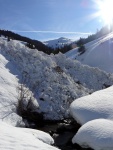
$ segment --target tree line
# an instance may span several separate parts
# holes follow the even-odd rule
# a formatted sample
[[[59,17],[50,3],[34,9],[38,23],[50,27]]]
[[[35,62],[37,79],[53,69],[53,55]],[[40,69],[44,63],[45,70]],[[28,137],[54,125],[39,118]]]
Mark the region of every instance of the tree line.
[[[70,50],[72,49],[72,44],[75,44],[80,48],[78,49],[80,52],[81,53],[85,52],[85,48],[84,44],[85,44],[103,36],[111,32],[113,32],[113,25],[112,23],[108,29],[108,26],[107,25],[103,27],[94,34],[90,35],[86,38],[80,38],[80,39],[76,41],[71,44],[62,46],[63,47],[59,47],[55,48],[56,49],[47,46],[41,42],[40,41],[31,39],[27,37],[25,37],[11,31],[5,30],[1,30],[0,28],[0,36],[2,36],[6,37],[9,42],[11,38],[12,39],[21,41],[26,42],[26,46],[32,49],[36,49],[40,51],[42,51],[47,54],[52,54],[50,53],[56,54],[60,53],[58,52],[65,53]]]
[[[17,40],[21,41],[26,42],[26,46],[32,49],[36,49],[40,51],[42,51],[47,54],[51,54],[53,50],[52,48],[48,47],[44,44],[41,42],[40,41],[31,39],[27,37],[22,36],[11,31],[5,30],[0,30],[0,36],[2,36],[6,37],[9,42],[11,40],[9,39]]]

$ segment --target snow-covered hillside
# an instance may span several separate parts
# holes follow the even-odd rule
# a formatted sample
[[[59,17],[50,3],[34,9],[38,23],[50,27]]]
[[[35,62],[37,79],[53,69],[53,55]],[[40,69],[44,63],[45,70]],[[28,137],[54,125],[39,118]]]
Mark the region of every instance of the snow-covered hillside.
[[[22,123],[22,119],[21,117],[17,115],[16,108],[17,101],[18,97],[17,86],[18,88],[18,80],[16,76],[17,75],[13,75],[14,74],[18,74],[18,73],[15,68],[14,70],[15,66],[10,62],[2,55],[0,53],[0,119],[6,122],[15,126],[21,126],[19,125],[24,123]],[[13,70],[13,74],[11,72],[12,68]]]
[[[27,75],[28,80],[27,84],[29,84],[34,93],[39,105],[39,109],[38,110],[39,112],[43,112],[45,118],[48,119],[58,120],[68,116],[68,109],[70,105],[70,104],[73,100],[82,96],[84,96],[92,92],[106,87],[113,84],[113,76],[95,68],[91,68],[82,64],[75,60],[75,61],[68,59],[66,59],[66,56],[62,54],[54,55],[47,55],[34,49],[30,49],[26,47],[21,43],[17,41],[12,40],[8,42],[5,39],[4,41],[1,37],[0,42],[0,51],[2,55],[12,63],[21,75],[20,74],[21,77],[24,71]],[[10,73],[14,73],[14,68],[10,69]]]
[[[49,47],[51,47],[55,49],[56,48],[60,48],[66,45],[68,45],[74,42],[73,41],[73,40],[66,38],[62,37],[57,39],[46,41],[43,43]]]
[[[86,44],[85,43],[86,52],[81,55],[78,54],[78,48],[73,49],[70,51],[66,53],[66,56],[72,59],[76,59],[75,58],[81,62],[81,63],[86,64],[92,67],[97,67],[103,70],[108,72],[113,73],[113,58],[112,60],[113,56],[113,33],[111,33],[98,39],[93,41]]]
[[[71,103],[71,113],[74,117],[78,121],[83,124],[90,120],[97,119],[102,116],[105,116],[106,119],[112,119],[112,87],[102,92],[98,92],[91,95],[87,97],[83,97],[95,91],[103,89],[109,86],[113,85],[113,75],[105,72],[97,68],[92,68],[86,65],[82,65],[81,63],[76,60],[69,59],[64,55],[60,53],[56,55],[48,55],[35,49],[29,49],[21,42],[14,40],[7,41],[6,39],[0,38],[0,130],[1,134],[0,139],[0,149],[5,150],[8,148],[12,150],[15,149],[19,150],[38,149],[49,149],[53,150],[57,148],[47,145],[54,143],[53,139],[47,134],[40,131],[25,129],[21,129],[12,126],[24,126],[25,124],[22,118],[17,113],[19,94],[22,94],[17,90],[24,82],[26,86],[25,88],[30,95],[26,95],[28,99],[33,97],[33,102],[30,106],[30,110],[43,113],[45,119],[56,120],[60,120],[68,117],[70,109],[69,108]],[[24,106],[26,106],[29,101],[26,99],[24,99]],[[84,130],[87,136],[87,126],[90,127],[89,123]],[[78,142],[79,140],[79,136],[84,135],[80,131],[80,135],[78,132]],[[72,143],[76,143],[75,138],[74,138]],[[74,100],[81,97],[82,100]],[[78,108],[74,105],[78,102]],[[95,118],[95,113],[99,117]],[[92,127],[95,123],[91,123]],[[87,145],[89,145],[89,141],[87,141]],[[109,121],[104,123],[109,124]],[[112,128],[112,123],[109,127]],[[90,110],[86,107],[89,106]],[[93,131],[96,132],[97,128]],[[98,108],[96,105],[97,102]],[[91,110],[91,113],[88,112]]]
[[[12,59],[11,58],[8,54],[4,57],[2,53],[3,52],[4,53],[5,51],[2,51],[3,45],[1,44],[2,42],[0,41],[0,134],[0,150],[4,150],[8,149],[13,150],[27,150],[31,149],[34,150],[38,149],[49,150],[56,150],[58,149],[51,146],[49,145],[54,143],[54,141],[49,134],[45,133],[41,131],[36,130],[32,130],[23,128],[18,128],[13,126],[24,127],[25,125],[22,118],[17,113],[18,102],[19,94],[18,87],[19,89],[19,80],[21,76],[21,72],[16,68],[16,66],[13,61],[8,61],[8,58]],[[38,104],[35,100],[35,107],[36,109]],[[32,93],[28,88],[27,91]],[[6,39],[3,40],[6,42]],[[13,46],[12,44],[12,48],[14,48]],[[15,43],[17,43],[16,40]]]

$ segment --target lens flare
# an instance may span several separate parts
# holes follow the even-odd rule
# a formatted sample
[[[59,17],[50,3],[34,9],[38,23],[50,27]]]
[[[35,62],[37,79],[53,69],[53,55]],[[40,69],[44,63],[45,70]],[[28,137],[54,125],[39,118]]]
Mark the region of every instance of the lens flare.
[[[102,0],[97,2],[96,2],[99,9],[99,15],[103,20],[106,24],[111,24],[113,20],[113,0]]]

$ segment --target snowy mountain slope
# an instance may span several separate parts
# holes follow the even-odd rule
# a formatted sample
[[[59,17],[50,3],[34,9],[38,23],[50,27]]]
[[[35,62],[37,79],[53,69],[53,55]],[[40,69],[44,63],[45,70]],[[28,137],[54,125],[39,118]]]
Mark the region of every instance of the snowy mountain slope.
[[[0,41],[1,53],[11,61],[21,73],[25,72],[29,75],[28,81],[31,87],[35,87],[34,93],[38,101],[39,105],[39,111],[44,113],[44,117],[47,119],[56,119],[54,120],[61,119],[68,116],[68,109],[71,102],[75,99],[88,94],[88,93],[104,88],[106,84],[108,86],[113,84],[113,76],[95,68],[89,68],[91,67],[81,65],[78,61],[74,61],[69,59],[66,59],[65,55],[61,54],[55,55],[47,55],[42,52],[28,48],[16,41],[16,42],[12,40],[12,41],[8,42],[4,40],[0,39]]]
[[[113,73],[113,58],[112,60],[113,54],[113,33],[111,33],[103,37],[93,41],[86,44],[85,43],[86,52],[81,55],[78,54],[77,49],[77,48],[70,51],[66,53],[66,56],[70,58],[75,59],[75,58],[81,62],[81,63],[86,64],[92,67],[97,67],[107,72]]]
[[[0,139],[0,149],[6,150],[7,148],[20,150],[29,149],[57,149],[55,148],[43,143],[44,142],[49,144],[53,144],[53,139],[48,135],[39,131],[24,129],[20,129],[13,127],[14,126],[19,126],[23,124],[22,118],[18,116],[16,110],[15,105],[12,105],[12,103],[16,103],[18,98],[18,93],[17,89],[18,85],[21,81],[20,79],[22,78],[23,72],[26,73],[26,85],[30,87],[36,98],[38,102],[33,104],[36,105],[37,111],[43,112],[45,119],[60,120],[68,116],[70,103],[74,104],[75,103],[79,104],[74,105],[72,109],[74,118],[76,118],[82,125],[88,121],[102,117],[108,119],[113,119],[112,104],[112,96],[113,98],[112,89],[113,87],[111,87],[102,91],[95,92],[95,93],[85,98],[85,96],[92,92],[105,88],[113,84],[113,75],[102,71],[97,68],[92,68],[86,65],[83,65],[79,62],[75,60],[67,59],[66,56],[60,53],[57,55],[48,55],[38,51],[34,49],[29,49],[21,42],[13,40],[7,41],[6,39],[0,38],[0,101],[0,120],[4,121],[12,125],[10,126],[0,121],[0,130],[1,134]],[[76,100],[73,103],[73,100],[78,98],[83,100]],[[94,132],[98,131],[96,127]],[[39,103],[39,109],[37,106]],[[91,125],[95,125],[92,122]],[[87,146],[89,143],[87,140]],[[85,129],[85,134],[87,131]],[[87,126],[90,127],[90,124]],[[11,142],[13,139],[13,143]]]
[[[76,48],[74,48],[71,50],[65,53],[65,54],[67,58],[76,59],[76,57],[79,55],[78,48],[77,46]]]
[[[68,111],[68,108],[70,104],[74,98],[82,96],[88,94],[89,90],[80,85],[79,85],[73,81],[73,79],[64,73],[62,71],[57,65],[54,59],[55,59],[53,54],[53,56],[49,56],[43,53],[44,52],[39,52],[36,50],[32,50],[25,47],[25,46],[13,41],[8,42],[1,39],[1,45],[0,43],[1,48],[1,52],[5,57],[9,57],[9,61],[10,59],[16,65],[18,69],[21,73],[26,72],[27,72],[30,77],[29,82],[30,83],[32,87],[36,87],[35,92],[36,90],[36,96],[38,100],[40,107],[39,107],[41,112],[42,110],[48,118],[53,119],[60,119],[66,115],[67,115],[65,109]],[[81,90],[78,90],[80,86]],[[73,90],[75,89],[76,91]]]
[[[21,122],[22,124],[22,119],[21,117],[17,115],[16,111],[15,111],[16,109],[14,104],[17,103],[18,93],[17,94],[18,81],[15,75],[11,74],[9,68],[8,70],[8,66],[13,67],[14,67],[4,56],[0,54],[0,120],[2,120],[6,122],[15,126],[20,126]],[[16,69],[15,72],[16,74]]]
[[[49,149],[54,150],[58,149],[48,145],[55,143],[54,142],[54,141],[50,135],[41,131],[31,129],[12,127],[15,126],[25,126],[25,125],[22,118],[17,114],[17,108],[18,98],[19,94],[17,88],[18,90],[20,75],[21,77],[21,73],[16,67],[16,66],[13,61],[8,61],[8,58],[12,59],[11,58],[11,57],[7,55],[5,55],[5,58],[3,53],[6,51],[2,51],[1,46],[4,46],[2,45],[0,45],[0,133],[1,131],[0,138],[0,150],[7,150],[5,149],[18,150],[39,149],[47,150]],[[22,46],[18,41],[15,41],[14,44],[16,44],[18,43]],[[35,107],[37,107],[37,103],[35,103]],[[3,40],[6,42],[6,39]],[[1,44],[1,40],[0,43]]]
[[[64,45],[68,45],[74,42],[73,41],[73,40],[66,38],[62,37],[57,39],[46,41],[43,43],[49,47],[51,47],[55,49],[56,48],[60,48],[64,46]]]
[[[8,42],[4,40],[1,39],[1,53],[15,64],[20,72],[21,73],[25,72],[28,74],[29,78],[29,83],[31,87],[35,87],[35,94],[37,98],[39,105],[39,107],[40,111],[44,113],[45,118],[50,119],[60,119],[67,115],[69,106],[71,102],[75,99],[88,94],[89,92],[97,90],[104,88],[105,85],[112,85],[113,83],[113,76],[95,68],[89,68],[91,67],[81,65],[79,62],[70,60],[71,59],[66,59],[65,55],[61,54],[55,55],[50,55],[50,56],[36,50],[32,50],[28,48],[16,41],[17,42],[13,41]]]

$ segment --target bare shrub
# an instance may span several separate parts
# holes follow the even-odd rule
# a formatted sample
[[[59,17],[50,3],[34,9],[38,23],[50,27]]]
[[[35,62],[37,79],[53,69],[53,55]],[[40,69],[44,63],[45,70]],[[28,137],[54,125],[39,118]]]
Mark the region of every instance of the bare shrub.
[[[27,87],[26,88],[27,81],[29,84],[29,77],[27,73],[25,71],[22,75],[22,81],[21,81],[22,83],[18,85],[17,91],[18,93],[18,98],[16,106],[17,112],[20,116],[24,117],[25,115],[31,112],[31,113],[36,111],[37,110],[39,106],[37,100],[35,99],[33,94],[31,90]]]
[[[39,106],[36,100],[33,96],[33,93],[27,88],[22,84],[20,84],[20,86],[18,88],[18,95],[19,93],[18,98],[17,105],[16,103],[17,113],[21,116],[25,116],[23,115],[27,112],[32,112],[38,109]]]
[[[55,68],[54,66],[54,70],[60,74],[64,72],[63,71],[61,67],[60,66],[56,66]]]

